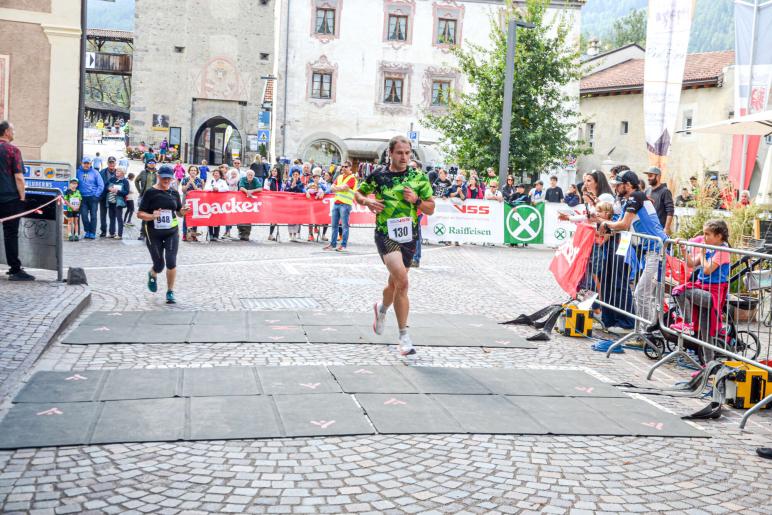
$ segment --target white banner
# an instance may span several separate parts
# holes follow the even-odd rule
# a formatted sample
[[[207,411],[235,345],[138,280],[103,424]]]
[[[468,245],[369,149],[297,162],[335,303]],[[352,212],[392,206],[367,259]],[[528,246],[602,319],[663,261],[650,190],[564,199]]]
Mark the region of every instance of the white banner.
[[[562,221],[558,218],[559,212],[565,212],[572,211],[575,216],[586,213],[585,204],[579,204],[573,208],[561,203],[545,203],[544,220],[544,244],[549,246],[556,247],[572,239],[576,229],[576,223],[568,221]]]
[[[421,228],[423,238],[435,243],[441,241],[450,241],[464,243],[483,243],[502,244],[504,240],[504,207],[502,202],[483,200],[466,200],[462,202],[445,199],[435,199],[436,206],[435,213],[428,218],[428,224]]]
[[[761,1],[755,6],[743,1],[736,1],[734,10],[735,20],[735,116],[739,116],[764,111],[767,105],[772,81],[772,1]]]
[[[674,133],[678,113],[694,3],[694,0],[649,0],[644,78],[644,109],[645,135],[650,164],[664,169]]]

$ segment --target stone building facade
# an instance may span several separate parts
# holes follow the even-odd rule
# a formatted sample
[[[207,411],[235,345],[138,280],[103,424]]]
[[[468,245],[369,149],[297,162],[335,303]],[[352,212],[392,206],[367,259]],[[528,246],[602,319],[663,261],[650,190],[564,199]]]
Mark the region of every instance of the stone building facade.
[[[607,171],[614,165],[625,164],[642,174],[648,167],[648,157],[644,135],[643,102],[643,81],[644,57],[640,56],[621,61],[614,65],[593,70],[581,80],[580,111],[586,122],[580,129],[582,139],[591,144],[592,153],[578,158],[579,171],[598,169]],[[734,108],[734,51],[691,54],[687,56],[676,131],[715,123],[732,117]],[[707,174],[728,175],[733,138],[719,134],[676,132],[668,159],[667,175],[672,187],[680,187],[687,183],[690,176],[703,176]],[[751,178],[750,191],[754,194],[759,189],[760,171],[768,144],[762,143],[756,168]]]
[[[156,147],[164,137],[171,138],[180,133],[180,152],[186,161],[230,162],[234,156],[248,161],[256,152],[255,140],[261,121],[267,127],[269,123],[263,114],[267,82],[274,65],[275,0],[181,0],[174,2],[173,13],[169,13],[170,3],[162,0],[141,0],[136,3],[131,112],[131,142],[136,145],[142,142]]]
[[[19,146],[26,160],[42,160],[74,164],[77,158],[77,142],[81,24],[81,0],[0,0],[0,119],[9,119],[16,128],[15,144]]]
[[[470,44],[489,45],[490,19],[502,21],[503,0],[281,0],[275,75],[279,78],[275,86],[273,150],[277,156],[296,157],[328,163],[344,159],[373,160],[382,155],[390,136],[419,131],[418,157],[428,163],[442,163],[443,157],[438,145],[441,136],[422,125],[423,113],[441,110],[449,92],[462,90],[469,86],[456,68],[451,46]],[[578,45],[581,1],[555,1],[552,14],[563,12],[571,18],[575,33],[571,35]],[[578,83],[568,93],[578,100]]]

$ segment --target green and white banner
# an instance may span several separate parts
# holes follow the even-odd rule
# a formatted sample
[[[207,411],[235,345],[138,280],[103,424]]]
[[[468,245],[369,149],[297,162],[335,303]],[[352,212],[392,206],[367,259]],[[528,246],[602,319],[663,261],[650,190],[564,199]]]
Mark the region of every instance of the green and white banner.
[[[575,230],[574,223],[558,220],[558,212],[571,210],[577,214],[583,212],[584,205],[570,208],[564,204],[541,203],[534,206],[524,205],[513,207],[498,201],[478,200],[457,201],[445,199],[436,199],[436,212],[427,218],[427,224],[422,227],[422,237],[432,242],[450,241],[466,243],[517,244],[545,244],[551,246],[558,246],[571,238]]]

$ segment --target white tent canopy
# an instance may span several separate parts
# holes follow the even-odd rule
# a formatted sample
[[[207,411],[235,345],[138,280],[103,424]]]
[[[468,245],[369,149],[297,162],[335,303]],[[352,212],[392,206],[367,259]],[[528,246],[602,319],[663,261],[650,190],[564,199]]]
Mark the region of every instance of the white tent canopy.
[[[764,136],[772,134],[772,109],[767,111],[730,119],[720,122],[708,125],[683,130],[677,132],[702,133],[711,133],[733,135]]]

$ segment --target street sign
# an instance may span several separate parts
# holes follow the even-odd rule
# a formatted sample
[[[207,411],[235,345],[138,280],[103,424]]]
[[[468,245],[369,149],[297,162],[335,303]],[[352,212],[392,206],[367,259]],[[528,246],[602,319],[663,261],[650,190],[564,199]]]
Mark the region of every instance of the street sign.
[[[96,67],[96,53],[94,52],[86,52],[86,66],[85,64],[86,69],[95,69]]]
[[[420,133],[417,131],[408,131],[408,138],[411,142],[411,143],[414,148],[418,146],[419,145],[419,141]]]
[[[270,130],[265,129],[261,129],[257,131],[257,139],[259,144],[263,144],[267,145],[270,141]]]

